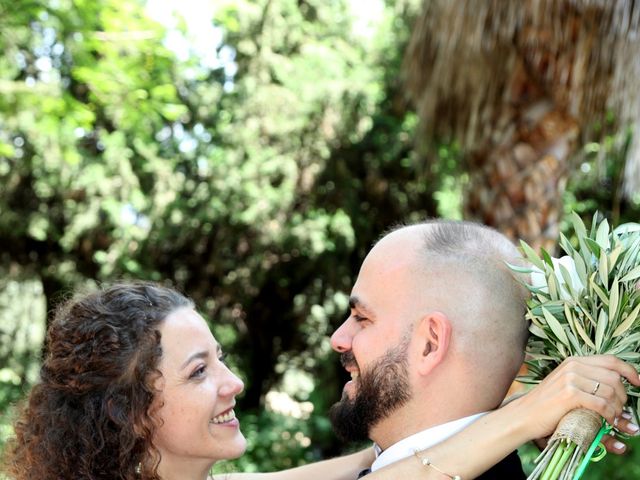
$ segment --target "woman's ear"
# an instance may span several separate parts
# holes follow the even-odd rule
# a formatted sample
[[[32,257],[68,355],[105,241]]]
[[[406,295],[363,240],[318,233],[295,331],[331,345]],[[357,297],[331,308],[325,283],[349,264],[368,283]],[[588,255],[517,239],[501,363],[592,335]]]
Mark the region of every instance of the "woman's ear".
[[[418,341],[418,347],[421,351],[418,363],[418,372],[422,375],[427,375],[445,359],[450,343],[452,330],[450,321],[444,313],[438,311],[434,311],[427,314],[420,320],[415,333]]]

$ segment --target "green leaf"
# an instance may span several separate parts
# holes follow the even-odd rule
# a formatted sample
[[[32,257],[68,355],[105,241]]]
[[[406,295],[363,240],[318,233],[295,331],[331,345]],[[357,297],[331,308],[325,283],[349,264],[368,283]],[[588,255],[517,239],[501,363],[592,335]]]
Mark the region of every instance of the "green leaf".
[[[556,301],[560,298],[559,295],[559,285],[555,274],[552,270],[547,277],[547,282],[549,289],[549,295],[552,301]]]
[[[560,272],[564,285],[565,283],[565,288],[569,294],[573,297],[575,296],[573,294],[574,292],[571,275],[568,270],[564,265],[560,264],[559,267]]]
[[[598,211],[596,211],[593,216],[592,218],[591,227],[589,233],[589,238],[595,238],[597,227],[599,223],[599,216],[600,216]]]
[[[590,238],[585,238],[580,240],[586,244],[586,245],[593,255],[594,255],[598,258],[600,257],[601,249],[599,244],[592,239]],[[587,258],[585,258],[586,262]]]
[[[629,282],[637,279],[640,278],[640,265],[636,267],[635,267],[620,279],[620,282]]]
[[[640,358],[640,352],[622,352],[617,355],[617,357],[624,361],[629,362],[637,363]]]
[[[567,351],[562,343],[560,343],[556,345],[558,350],[558,352],[561,358],[563,359],[569,356]]]
[[[568,303],[563,303],[563,311],[564,317],[567,321],[567,322],[572,331],[573,330],[573,326],[575,322],[575,318]]]
[[[634,268],[638,263],[638,255],[640,252],[640,239],[635,237],[633,238],[625,239],[624,243],[626,249],[623,254],[624,257],[619,267],[621,271],[627,271]]]
[[[609,318],[613,321],[615,321],[617,311],[619,304],[618,305],[619,299],[619,295],[618,280],[615,276],[610,289],[609,298]]]
[[[518,273],[529,274],[534,272],[537,271],[530,267],[525,267],[519,266],[506,262],[505,263],[509,269]]]
[[[609,271],[608,260],[607,256],[606,251],[602,250],[599,260],[598,272],[601,282],[605,288],[608,287],[608,281]]]
[[[525,257],[528,260],[536,267],[543,271],[545,270],[543,262],[533,249],[525,242],[522,239],[520,242],[520,246]]]
[[[612,335],[613,339],[625,333],[634,323],[638,317],[640,310],[640,302],[629,315],[625,319],[615,330]]]
[[[550,255],[549,254],[544,248],[541,248],[541,254],[544,261],[549,267],[554,268],[553,262]]]
[[[582,309],[582,312],[587,319],[588,319],[590,323],[594,329],[597,324],[597,323],[594,318],[587,309]]]
[[[587,232],[584,223],[579,215],[575,211],[571,211],[571,220],[575,233],[578,238],[583,238],[587,237]]]
[[[613,351],[620,353],[626,350],[632,350],[637,349],[640,342],[640,332],[636,332],[626,336],[622,336],[619,340],[617,344],[613,347]]]
[[[567,335],[568,340],[569,340],[571,352],[572,355],[577,355],[582,356],[586,354],[583,351],[582,346],[575,334],[572,332],[568,332]]]
[[[579,253],[575,252],[572,256],[574,261],[577,273],[581,283],[586,286],[588,283],[588,276],[587,272],[586,265],[582,257]]]
[[[545,305],[538,304],[530,308],[531,313],[537,316],[543,316],[542,308],[546,308],[551,314],[555,316],[557,315],[561,315],[564,309],[565,302],[561,301],[550,301],[543,304]]]
[[[529,328],[529,331],[534,335],[540,338],[547,339],[549,339],[548,335],[546,334],[542,328],[537,325],[532,323]]]
[[[580,337],[584,342],[588,346],[595,351],[596,350],[596,346],[588,335],[579,321],[576,321],[575,324],[576,329]]]
[[[608,222],[605,218],[598,227],[596,235],[596,242],[602,249],[607,250],[610,248],[609,235],[610,231],[609,230],[609,226]]]
[[[614,247],[609,255],[609,268],[612,272],[614,270],[616,266],[622,252],[623,252],[623,246],[618,244]]]
[[[528,352],[527,355],[531,360],[538,360],[536,361],[544,360],[553,361],[557,360],[555,358],[545,354],[534,353],[532,352]]]
[[[564,345],[569,346],[569,342],[565,332],[560,323],[547,309],[543,307],[542,311],[547,324],[550,328],[556,338],[561,341]]]
[[[605,306],[609,306],[609,300],[604,290],[595,282],[595,278],[592,277],[590,280],[590,285],[592,289],[593,289]]]
[[[568,255],[573,257],[574,254],[578,252],[574,249],[570,242],[564,234],[560,233],[560,235],[559,244],[564,252]]]
[[[540,328],[544,328],[545,326],[544,319],[543,317],[531,316],[526,317],[531,321],[532,325],[534,325]]]
[[[596,351],[599,352],[601,351],[605,333],[608,325],[608,318],[607,314],[603,308],[599,313],[598,318],[596,329],[595,341]]]

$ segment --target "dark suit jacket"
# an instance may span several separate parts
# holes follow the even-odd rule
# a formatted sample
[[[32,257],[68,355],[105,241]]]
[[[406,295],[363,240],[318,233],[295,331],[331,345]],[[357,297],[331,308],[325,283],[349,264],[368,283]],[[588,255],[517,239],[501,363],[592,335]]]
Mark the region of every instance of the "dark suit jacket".
[[[520,459],[515,451],[507,457],[477,478],[477,480],[525,480],[526,476],[523,471]]]

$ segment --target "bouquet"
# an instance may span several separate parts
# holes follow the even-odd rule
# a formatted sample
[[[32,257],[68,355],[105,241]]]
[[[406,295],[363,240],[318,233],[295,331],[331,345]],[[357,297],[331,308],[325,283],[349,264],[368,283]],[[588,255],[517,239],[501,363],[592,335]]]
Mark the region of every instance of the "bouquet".
[[[526,242],[521,242],[522,251],[531,266],[527,268],[509,265],[514,271],[530,274],[530,281],[524,283],[531,294],[526,315],[530,323],[531,336],[527,346],[527,358],[528,374],[519,379],[526,383],[539,383],[568,356],[583,356],[595,354],[612,354],[635,365],[637,370],[640,362],[640,224],[623,224],[612,231],[606,219],[599,221],[595,215],[589,233],[578,215],[573,212],[572,221],[576,243],[575,247],[564,235],[560,236],[559,245],[566,255],[559,259],[553,258],[543,249],[539,256]],[[615,427],[607,425],[600,416],[590,410],[578,409],[566,415],[559,424],[545,449],[535,461],[537,465],[528,480],[576,480],[580,477],[594,453],[602,436],[612,430],[617,434]],[[626,407],[638,420],[640,391],[627,383],[628,403]],[[600,453],[605,454],[604,448],[600,446]]]

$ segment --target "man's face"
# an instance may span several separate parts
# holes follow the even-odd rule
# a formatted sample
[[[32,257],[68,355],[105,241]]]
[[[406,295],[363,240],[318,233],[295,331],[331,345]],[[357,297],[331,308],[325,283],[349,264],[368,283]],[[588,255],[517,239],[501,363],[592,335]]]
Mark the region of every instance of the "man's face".
[[[385,354],[365,370],[360,369],[351,351],[341,354],[341,362],[346,369],[356,369],[360,372],[359,381],[359,387],[352,398],[344,390],[342,400],[331,407],[330,416],[336,434],[346,441],[362,441],[368,439],[370,429],[380,421],[386,418],[408,401],[411,396],[411,388],[409,382],[407,359],[407,353],[409,341],[408,336],[398,345],[389,349]]]
[[[342,355],[344,367],[353,377],[344,387],[343,398],[332,410],[332,415],[337,432],[348,439],[375,437],[378,425],[381,433],[385,431],[385,419],[390,419],[411,398],[411,333],[415,322],[420,316],[417,299],[419,295],[412,260],[416,257],[410,254],[413,246],[402,239],[384,240],[375,246],[364,261],[350,298],[350,315],[331,337],[332,348]]]

